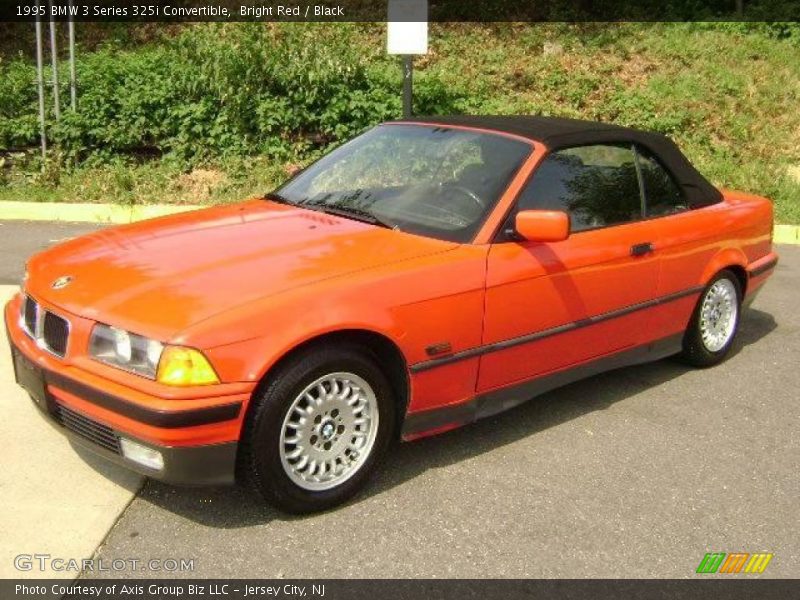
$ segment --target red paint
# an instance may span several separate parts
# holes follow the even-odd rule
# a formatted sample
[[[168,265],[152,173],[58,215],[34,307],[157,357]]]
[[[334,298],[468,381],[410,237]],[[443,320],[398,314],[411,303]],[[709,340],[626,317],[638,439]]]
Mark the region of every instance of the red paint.
[[[240,417],[225,423],[169,430],[148,426],[108,411],[56,388],[50,391],[66,404],[122,431],[158,444],[195,445],[237,440],[251,393],[276,362],[299,345],[323,334],[344,330],[363,330],[382,335],[400,350],[408,367],[431,359],[424,349],[434,344],[449,342],[453,354],[575,322],[706,283],[720,268],[751,268],[771,259],[772,206],[765,198],[727,191],[721,204],[666,217],[573,234],[563,241],[490,243],[522,186],[548,149],[538,143],[471,244],[452,244],[258,199],[104,230],[62,244],[31,258],[26,290],[46,307],[68,317],[72,326],[70,352],[63,360],[44,354],[18,326],[20,295],[6,306],[6,322],[12,342],[37,364],[138,405],[161,410],[182,410],[244,401]],[[409,375],[411,413],[466,402],[479,394],[684,330],[695,299],[685,298],[559,335]],[[86,356],[89,334],[97,320],[163,341],[197,348],[207,356],[222,380],[220,385],[175,389],[100,363]],[[654,252],[634,258],[629,251],[632,245],[653,241]],[[66,274],[74,276],[73,284],[62,290],[51,290],[51,281]],[[750,281],[746,293],[756,291],[769,272]]]

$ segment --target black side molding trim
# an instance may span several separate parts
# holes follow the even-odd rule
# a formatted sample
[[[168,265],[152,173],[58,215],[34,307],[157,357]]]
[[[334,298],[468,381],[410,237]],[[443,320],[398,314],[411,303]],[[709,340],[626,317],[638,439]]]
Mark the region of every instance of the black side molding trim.
[[[610,370],[658,360],[680,352],[682,346],[683,334],[679,333],[648,344],[626,349],[611,355],[601,357],[587,363],[536,378],[523,383],[506,387],[481,394],[466,402],[437,409],[408,414],[404,422],[402,432],[403,436],[412,436],[446,426],[454,426],[464,425],[485,417],[497,414],[523,403],[534,397],[570,383]]]
[[[752,270],[748,271],[750,277],[755,277],[773,269],[777,266],[778,260],[779,259],[775,258],[766,263]]]
[[[703,290],[705,286],[697,286],[647,301],[577,321],[568,323],[522,336],[458,352],[448,356],[416,363],[410,367],[410,372],[415,373],[474,357],[537,341],[549,337],[624,316],[640,310],[646,309],[696,294]]]
[[[44,376],[47,384],[50,384],[91,403],[136,421],[157,427],[166,428],[177,428],[208,424],[230,420],[237,418],[241,408],[241,402],[206,408],[175,411],[160,411],[146,408],[129,402],[118,397],[88,386],[52,371],[45,371]]]

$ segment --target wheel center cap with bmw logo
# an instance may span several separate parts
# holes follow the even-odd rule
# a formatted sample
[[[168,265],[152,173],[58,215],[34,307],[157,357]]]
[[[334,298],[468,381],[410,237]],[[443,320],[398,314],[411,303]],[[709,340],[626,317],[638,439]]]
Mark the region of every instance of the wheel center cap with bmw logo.
[[[320,433],[324,440],[328,441],[334,436],[335,428],[332,422],[327,422],[320,428]]]
[[[73,281],[73,277],[68,275],[60,277],[53,281],[51,285],[51,289],[57,290],[62,289],[66,287]]]

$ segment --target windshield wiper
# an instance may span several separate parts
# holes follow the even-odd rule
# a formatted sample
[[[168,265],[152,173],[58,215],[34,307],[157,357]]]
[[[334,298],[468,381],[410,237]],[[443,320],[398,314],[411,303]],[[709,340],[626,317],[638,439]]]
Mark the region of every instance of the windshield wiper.
[[[303,206],[310,207],[325,213],[350,218],[382,227],[390,229],[395,229],[394,225],[382,220],[369,211],[355,207],[338,204],[331,205],[304,203]]]
[[[329,205],[319,202],[314,202],[304,201],[294,202],[276,192],[271,192],[264,195],[263,199],[273,201],[278,203],[301,207],[343,217],[350,218],[389,229],[395,229],[395,226],[382,220],[367,210],[342,204],[333,204]]]
[[[295,203],[291,201],[287,198],[283,196],[276,192],[269,192],[263,196],[263,199],[272,201],[277,203],[291,205],[295,205]]]

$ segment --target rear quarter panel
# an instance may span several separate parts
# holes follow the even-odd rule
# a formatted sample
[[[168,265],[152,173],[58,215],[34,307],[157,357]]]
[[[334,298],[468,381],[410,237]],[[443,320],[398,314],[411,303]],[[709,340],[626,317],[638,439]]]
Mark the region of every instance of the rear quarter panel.
[[[716,273],[725,268],[734,267],[746,270],[749,264],[769,254],[772,248],[773,208],[769,199],[743,193],[724,190],[724,201],[710,206],[655,219],[657,240],[655,247],[660,260],[659,285],[659,297],[706,285]],[[655,335],[663,336],[682,331],[686,326],[697,300],[697,294],[663,305],[654,316],[653,328]]]

